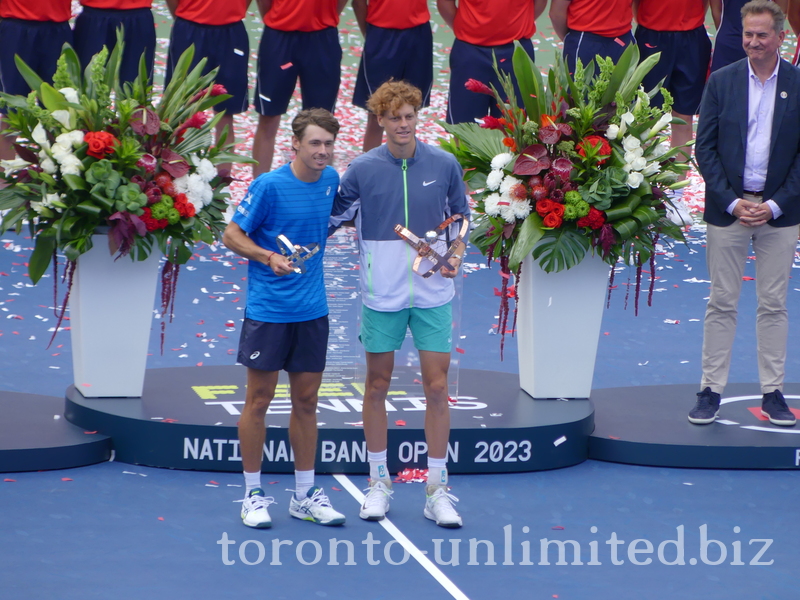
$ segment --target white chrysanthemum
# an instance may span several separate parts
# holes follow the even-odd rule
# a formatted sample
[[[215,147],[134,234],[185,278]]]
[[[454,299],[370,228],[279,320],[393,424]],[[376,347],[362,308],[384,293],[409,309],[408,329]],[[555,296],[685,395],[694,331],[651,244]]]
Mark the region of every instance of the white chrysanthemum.
[[[12,160],[4,160],[0,161],[0,166],[7,174],[24,168],[31,164],[31,163],[22,159],[18,157]]]
[[[626,152],[634,150],[641,147],[641,143],[639,139],[633,136],[628,135],[624,138],[622,143],[623,147]]]
[[[621,128],[617,125],[612,124],[607,128],[606,136],[608,140],[615,140],[618,136]]]
[[[203,158],[198,162],[196,169],[197,174],[201,176],[201,177],[205,182],[209,182],[217,176],[217,169],[210,160]]]
[[[79,98],[78,93],[75,89],[70,87],[66,87],[58,90],[61,94],[63,94],[68,102],[78,104],[79,102]]]
[[[509,175],[505,177],[499,189],[501,195],[507,195],[514,186],[518,184],[522,184],[523,181],[515,177]]]
[[[64,159],[68,156],[72,156],[72,150],[71,146],[66,146],[59,143],[52,144],[50,151],[52,156],[57,162],[62,163]]]
[[[43,171],[48,174],[52,174],[56,173],[57,169],[56,165],[49,157],[41,160],[40,165]]]
[[[513,204],[516,204],[516,202],[510,201],[506,204],[502,202],[500,204],[500,217],[508,223],[515,223],[516,219],[515,210]]]
[[[486,185],[487,189],[491,191],[497,191],[499,188],[503,180],[504,174],[501,170],[494,170],[487,176]]]
[[[627,184],[630,188],[634,189],[639,187],[644,180],[644,176],[638,172],[631,172],[628,177]]]
[[[32,138],[34,142],[44,149],[49,149],[50,145],[49,141],[47,137],[46,131],[39,121],[32,131]]]
[[[531,213],[532,207],[530,203],[526,200],[524,201],[514,201],[511,205],[513,209],[515,217],[518,219],[524,219]]]
[[[67,110],[56,110],[51,113],[54,119],[58,121],[64,128],[70,130],[72,129],[71,124],[70,112]]]
[[[491,168],[495,170],[500,170],[504,168],[514,159],[514,155],[510,153],[502,153],[497,155],[492,159],[491,164]]]
[[[487,215],[494,216],[499,216],[499,208],[500,194],[494,193],[489,195],[484,198],[485,211]]]
[[[188,199],[195,207],[197,212],[212,202],[213,198],[213,189],[203,179],[199,174],[194,173],[187,176],[185,184],[186,189],[185,193]],[[176,185],[176,190],[180,191]],[[179,181],[175,180],[175,184]]]

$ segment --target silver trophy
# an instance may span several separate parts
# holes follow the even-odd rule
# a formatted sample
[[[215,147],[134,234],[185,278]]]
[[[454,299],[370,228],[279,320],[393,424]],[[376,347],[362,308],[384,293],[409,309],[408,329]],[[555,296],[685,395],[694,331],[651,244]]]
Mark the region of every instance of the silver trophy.
[[[305,261],[307,260],[319,251],[319,244],[313,243],[305,246],[293,244],[285,235],[279,235],[276,239],[277,244],[280,251],[291,263],[296,273],[301,274],[306,272]]]
[[[469,223],[462,214],[454,214],[444,221],[435,229],[425,233],[424,238],[420,238],[400,224],[396,225],[394,229],[397,234],[418,252],[412,267],[413,271],[427,279],[443,267],[449,270],[453,268],[448,261],[464,238],[468,231]],[[434,248],[439,243],[445,244],[440,238],[450,225],[458,221],[461,221],[459,233],[442,254]],[[428,271],[422,272],[420,267],[424,258],[434,264]]]

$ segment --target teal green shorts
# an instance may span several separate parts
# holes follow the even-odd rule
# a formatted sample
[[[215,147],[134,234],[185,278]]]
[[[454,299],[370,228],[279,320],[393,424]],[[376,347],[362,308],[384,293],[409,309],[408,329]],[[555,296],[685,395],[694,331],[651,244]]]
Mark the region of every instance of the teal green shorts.
[[[380,353],[396,351],[401,348],[407,329],[410,328],[416,350],[447,353],[451,353],[452,333],[452,318],[451,303],[433,308],[409,308],[394,312],[378,312],[363,305],[360,340],[368,353]]]

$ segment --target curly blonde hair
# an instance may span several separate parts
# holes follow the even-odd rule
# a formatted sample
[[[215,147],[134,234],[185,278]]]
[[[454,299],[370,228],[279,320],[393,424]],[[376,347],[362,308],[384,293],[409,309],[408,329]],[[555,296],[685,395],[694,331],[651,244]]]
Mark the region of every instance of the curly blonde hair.
[[[383,84],[372,94],[367,103],[368,109],[375,115],[380,116],[389,111],[393,113],[397,111],[406,104],[413,106],[415,110],[419,110],[422,104],[422,94],[419,89],[405,81],[398,81],[391,79]]]

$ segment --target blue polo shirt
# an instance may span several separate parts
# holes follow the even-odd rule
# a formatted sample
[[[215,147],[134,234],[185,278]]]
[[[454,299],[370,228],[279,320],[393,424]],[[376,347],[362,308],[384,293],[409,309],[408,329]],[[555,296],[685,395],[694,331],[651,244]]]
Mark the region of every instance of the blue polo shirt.
[[[305,262],[306,274],[293,273],[279,277],[267,266],[255,261],[249,261],[246,317],[254,320],[273,323],[284,323],[308,321],[328,315],[323,275],[323,254],[328,232],[328,223],[339,182],[339,176],[332,167],[326,167],[318,181],[310,183],[301,181],[295,177],[288,163],[278,169],[261,175],[254,180],[232,219],[257,245],[279,253],[276,237],[284,234],[294,245],[320,244],[320,250]]]

